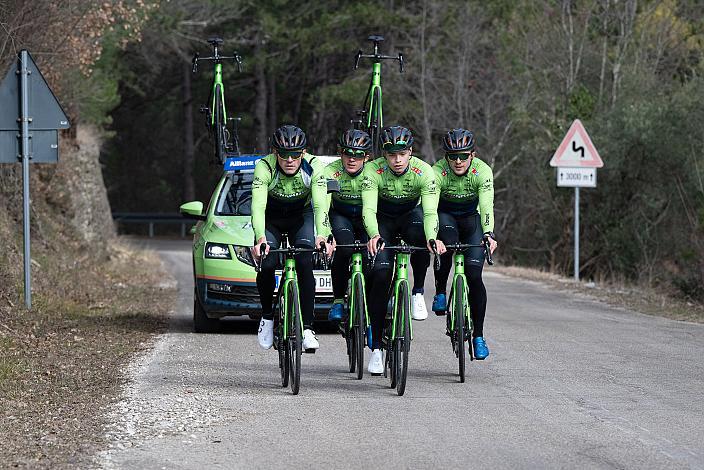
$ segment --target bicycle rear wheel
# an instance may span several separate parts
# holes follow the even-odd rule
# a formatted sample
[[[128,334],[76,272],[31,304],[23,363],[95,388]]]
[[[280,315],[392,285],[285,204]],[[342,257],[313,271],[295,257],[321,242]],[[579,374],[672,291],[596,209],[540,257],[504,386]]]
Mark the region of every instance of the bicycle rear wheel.
[[[461,276],[457,276],[456,282],[454,286],[454,295],[453,302],[454,304],[453,313],[455,321],[453,336],[454,334],[455,352],[458,361],[459,375],[461,384],[465,382],[465,364],[466,360],[465,349],[465,326],[466,312],[464,300],[465,296],[465,289],[464,280]]]
[[[353,327],[353,337],[354,351],[356,356],[357,370],[357,380],[363,379],[364,350],[365,346],[365,334],[366,326],[365,322],[366,316],[366,308],[363,283],[360,275],[356,275],[354,279],[354,285],[353,290],[355,297],[355,323]]]
[[[215,102],[213,130],[215,149],[215,155],[219,163],[223,163],[225,159],[226,141],[224,117],[224,111],[222,97],[222,92],[220,86],[216,86],[215,93]]]
[[[410,301],[410,295],[407,282],[402,282],[399,288],[399,295],[402,302],[400,310],[396,316],[396,338],[394,341],[394,362],[397,380],[396,389],[399,396],[404,394],[406,385],[411,336],[410,328],[410,316],[411,312]]]
[[[291,281],[286,293],[287,297],[287,306],[289,314],[289,335],[288,342],[290,382],[292,393],[295,395],[299,393],[300,383],[301,360],[302,344],[301,317],[301,313],[298,292],[298,286],[296,281]]]

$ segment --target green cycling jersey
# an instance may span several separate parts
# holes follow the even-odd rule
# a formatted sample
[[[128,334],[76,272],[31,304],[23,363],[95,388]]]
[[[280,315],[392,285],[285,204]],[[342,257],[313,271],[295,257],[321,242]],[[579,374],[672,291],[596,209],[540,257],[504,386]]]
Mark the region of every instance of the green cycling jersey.
[[[458,216],[473,214],[478,210],[480,214],[483,233],[493,232],[494,226],[494,218],[493,207],[494,197],[493,174],[491,167],[478,158],[474,157],[469,165],[468,170],[464,175],[459,176],[454,173],[445,158],[439,161],[433,166],[439,190],[439,201],[438,210]]]
[[[256,162],[252,185],[252,225],[254,230],[255,242],[265,236],[266,214],[279,214],[283,217],[293,215],[304,210],[312,205],[318,235],[327,236],[330,231],[327,215],[326,190],[326,180],[323,174],[323,166],[316,157],[305,153],[299,170],[291,176],[286,175],[278,166],[275,154],[270,154]]]
[[[362,213],[362,189],[363,175],[361,170],[357,175],[351,175],[345,170],[341,158],[327,165],[324,170],[325,179],[330,179],[337,180],[341,190],[328,196],[328,204],[336,211],[341,214],[348,217],[360,217]]]
[[[409,161],[409,166],[403,174],[395,175],[384,158],[379,158],[366,164],[363,172],[362,195],[363,208],[362,212],[365,228],[371,239],[379,234],[377,212],[392,217],[406,213],[414,209],[421,202],[423,213],[424,232],[427,240],[435,239],[438,231],[438,218],[437,211],[439,192],[436,184],[434,171],[431,166],[414,155]]]

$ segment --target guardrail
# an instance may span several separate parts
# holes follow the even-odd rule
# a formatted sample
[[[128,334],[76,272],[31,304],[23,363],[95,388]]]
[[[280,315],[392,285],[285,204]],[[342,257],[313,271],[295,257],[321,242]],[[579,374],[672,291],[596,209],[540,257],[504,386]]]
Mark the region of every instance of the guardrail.
[[[181,237],[186,238],[186,228],[195,224],[193,220],[186,219],[179,213],[131,213],[117,212],[112,214],[114,222],[124,224],[149,224],[149,238],[154,237],[154,228],[155,224],[160,224],[181,225]]]

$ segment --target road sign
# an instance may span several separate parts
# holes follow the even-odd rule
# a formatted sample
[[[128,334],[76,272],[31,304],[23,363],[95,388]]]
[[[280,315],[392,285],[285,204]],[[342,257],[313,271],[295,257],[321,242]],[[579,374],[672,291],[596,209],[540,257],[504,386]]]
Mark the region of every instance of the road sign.
[[[596,175],[596,168],[575,168],[559,167],[557,170],[557,187],[586,187],[595,188],[597,180]]]
[[[22,163],[23,197],[24,280],[25,304],[30,310],[31,300],[30,210],[29,165],[36,162],[54,163],[58,162],[58,129],[66,129],[70,127],[68,119],[28,51],[23,49],[19,53],[16,65],[11,67],[0,85],[0,163]]]
[[[67,117],[28,51],[22,52],[16,66],[10,67],[0,86],[0,163],[15,163],[21,161],[22,149],[22,98],[26,98],[26,115],[28,131],[28,156],[31,163],[56,163],[58,159],[58,129],[68,129],[70,125]],[[24,77],[26,81],[26,88],[23,96],[21,83]],[[27,74],[22,76],[21,70],[24,64]]]
[[[568,167],[599,168],[603,167],[603,162],[580,120],[576,119],[572,124],[557,150],[550,161],[550,166],[555,167]]]

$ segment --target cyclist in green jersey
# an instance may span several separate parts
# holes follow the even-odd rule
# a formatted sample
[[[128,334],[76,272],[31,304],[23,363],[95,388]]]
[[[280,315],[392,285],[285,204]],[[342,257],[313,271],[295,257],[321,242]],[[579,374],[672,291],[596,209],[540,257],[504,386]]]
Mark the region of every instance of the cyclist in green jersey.
[[[265,252],[280,246],[283,233],[288,233],[290,243],[297,247],[306,248],[319,247],[321,242],[325,243],[325,233],[314,235],[315,221],[324,229],[330,226],[326,216],[326,185],[317,183],[323,178],[322,166],[315,157],[306,153],[307,139],[305,133],[297,126],[285,125],[276,130],[272,139],[273,153],[256,162],[252,186],[252,223],[256,242],[253,249],[255,259],[261,259],[260,245],[266,242]],[[296,254],[296,268],[300,290],[301,311],[304,325],[303,340],[303,349],[319,349],[319,343],[312,329],[314,314],[315,281],[313,271],[312,252]],[[273,344],[273,315],[272,304],[275,287],[275,271],[278,257],[266,257],[257,276],[257,286],[262,307],[262,314],[257,339],[262,348],[269,349]],[[332,246],[328,245],[328,257],[332,252]]]
[[[384,319],[386,314],[393,267],[393,253],[378,245],[381,238],[387,243],[393,243],[395,237],[400,236],[410,245],[427,246],[429,251],[410,258],[414,276],[413,300],[414,306],[412,317],[418,321],[427,318],[423,296],[425,276],[430,262],[431,240],[436,239],[438,228],[437,206],[438,202],[438,191],[432,166],[412,155],[413,136],[407,128],[399,126],[383,128],[380,136],[384,157],[366,164],[363,173],[362,197],[363,207],[363,221],[369,238],[368,249],[376,258],[369,276],[368,305],[371,317],[372,335],[372,352],[368,369],[371,374],[383,373],[383,356],[381,346]],[[438,253],[445,253],[444,243],[437,239]],[[422,304],[422,310],[414,308],[416,303]]]
[[[338,144],[340,159],[329,164],[324,171],[325,178],[339,181],[340,191],[329,196],[328,200],[330,204],[329,217],[332,233],[336,244],[352,244],[357,240],[366,243],[367,238],[362,219],[362,201],[361,188],[363,178],[362,174],[364,166],[372,147],[372,141],[368,134],[362,130],[350,129],[341,134]],[[328,317],[329,321],[341,321],[344,311],[344,299],[349,279],[349,264],[353,249],[345,248],[337,248],[331,268],[334,302]]]
[[[494,225],[493,203],[494,191],[492,170],[488,165],[477,157],[475,136],[471,131],[463,129],[452,129],[443,137],[444,159],[439,161],[433,166],[440,195],[438,210],[440,229],[437,237],[447,244],[460,243],[477,245],[481,243],[482,239],[488,242],[492,254],[497,245],[493,231]],[[478,247],[469,249],[465,253],[465,270],[469,292],[471,317],[473,324],[473,342],[475,358],[482,361],[490,354],[483,336],[483,328],[487,299],[486,290],[482,280],[482,270],[485,258],[483,248]],[[438,315],[444,315],[446,308],[446,286],[452,264],[452,257],[448,254],[441,257],[440,271],[436,275],[436,292],[432,308]]]

